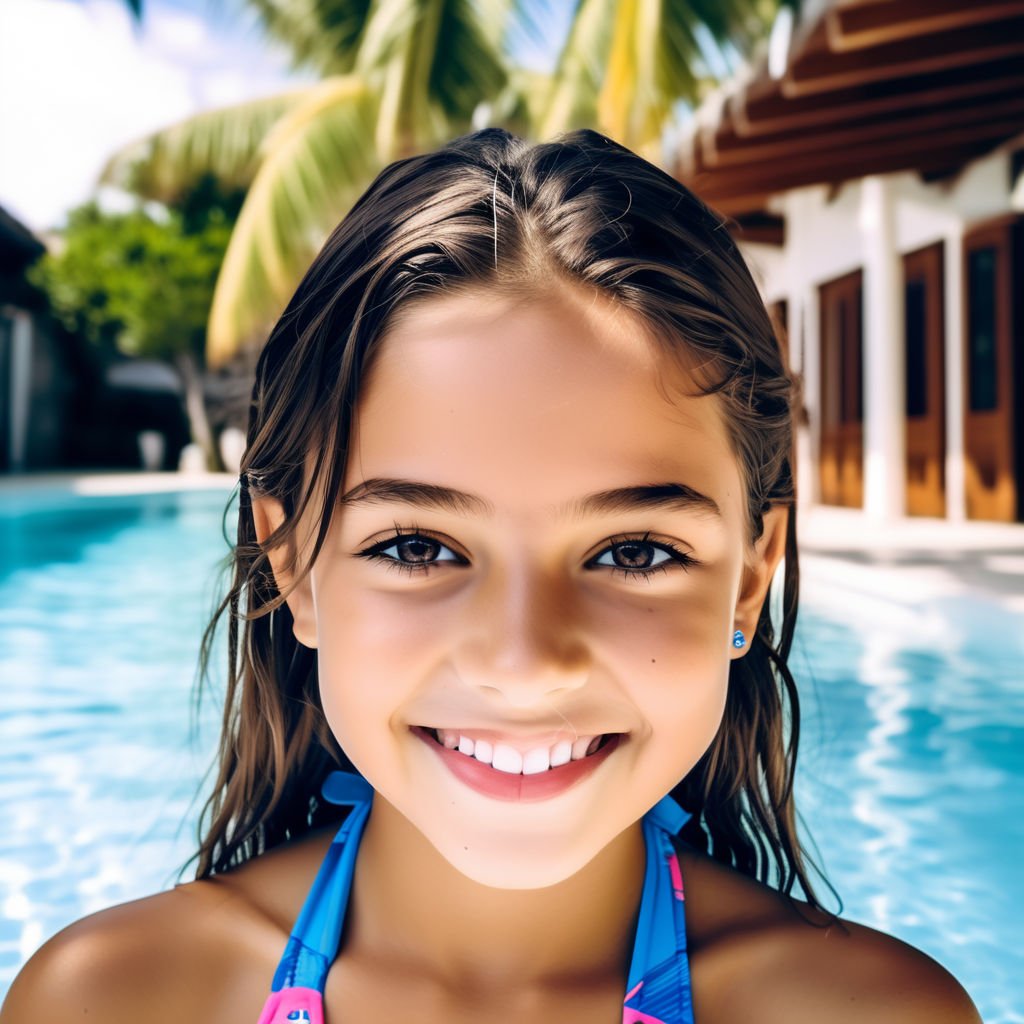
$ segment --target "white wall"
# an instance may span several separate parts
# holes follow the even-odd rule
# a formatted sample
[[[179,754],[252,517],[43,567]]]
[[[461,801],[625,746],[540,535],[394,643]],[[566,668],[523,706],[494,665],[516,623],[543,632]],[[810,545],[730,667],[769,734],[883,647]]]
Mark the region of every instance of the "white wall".
[[[786,219],[786,240],[783,249],[759,244],[741,246],[756,275],[763,281],[766,301],[776,301],[809,286],[816,286],[863,266],[863,247],[859,219],[862,206],[862,182],[856,179],[834,189],[827,186],[812,186],[790,191],[776,198],[773,209]],[[966,227],[1011,211],[1009,152],[999,151],[973,162],[953,180],[926,184],[912,171],[886,176],[892,190],[895,216],[895,244],[900,255],[963,232]]]
[[[785,216],[785,243],[782,248],[750,243],[741,247],[768,303],[784,299],[788,302],[790,344],[794,369],[803,373],[810,426],[804,445],[812,452],[818,451],[819,363],[818,289],[821,284],[880,260],[877,238],[864,223],[865,212],[873,207],[860,179],[836,187],[816,186],[795,189],[774,198],[770,211]],[[963,359],[962,238],[972,226],[1024,206],[1024,181],[1011,197],[1009,148],[973,161],[954,178],[925,184],[913,171],[883,176],[890,225],[887,233],[897,257],[940,241],[944,242],[946,359],[947,517],[964,519],[962,363]],[[868,336],[872,323],[899,324],[903,315],[900,309],[889,309],[885,315],[865,315],[865,361],[889,349],[892,342]],[[892,515],[902,504],[902,494],[866,494],[866,507]],[[891,440],[891,456],[902,464],[902,433],[889,408],[882,429]],[[803,500],[818,500],[816,473],[801,476],[812,485],[804,488]],[[902,303],[902,289],[892,292],[892,301]]]

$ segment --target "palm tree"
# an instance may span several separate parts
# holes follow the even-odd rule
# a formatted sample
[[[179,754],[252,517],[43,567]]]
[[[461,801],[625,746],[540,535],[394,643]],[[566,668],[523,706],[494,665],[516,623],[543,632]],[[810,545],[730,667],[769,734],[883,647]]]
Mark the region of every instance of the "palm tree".
[[[305,0],[299,3],[251,0],[270,34],[290,45],[297,63],[323,76],[315,85],[190,118],[114,154],[102,178],[153,200],[172,201],[203,173],[213,173],[228,183],[249,186],[218,280],[208,330],[208,360],[214,365],[225,362],[249,340],[263,335],[294,289],[300,275],[330,229],[383,165],[396,157],[431,148],[483,118],[540,138],[589,124],[658,160],[661,134],[678,101],[696,101],[710,76],[705,58],[709,47],[740,53],[762,34],[780,4],[796,0],[578,0],[554,74],[531,73],[516,67],[508,52],[517,33],[542,33],[536,3],[525,0]]]

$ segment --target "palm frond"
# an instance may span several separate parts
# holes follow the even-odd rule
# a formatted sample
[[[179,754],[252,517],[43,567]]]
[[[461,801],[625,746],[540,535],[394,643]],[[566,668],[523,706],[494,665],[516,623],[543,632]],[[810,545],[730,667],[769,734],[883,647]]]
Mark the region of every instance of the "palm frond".
[[[694,15],[692,5],[674,0],[619,0],[612,45],[598,101],[598,123],[602,130],[649,157],[659,157],[661,132],[675,102],[681,99],[693,101],[697,95],[698,67],[704,65],[697,28],[701,23]]]
[[[295,66],[315,69],[322,75],[348,74],[353,68],[373,0],[247,0],[248,6],[255,11],[269,35],[285,45],[291,53]]]
[[[597,119],[596,102],[604,76],[605,63],[612,44],[616,0],[577,0],[576,11],[556,66],[554,84],[544,112],[538,124],[538,134],[541,139],[548,139],[561,132],[582,127],[594,127]]]
[[[118,186],[145,198],[174,204],[204,175],[213,174],[227,187],[247,187],[258,168],[260,147],[275,124],[292,109],[303,102],[311,88],[302,88],[202,113],[124,146],[109,158],[100,175],[100,183]]]
[[[287,302],[307,266],[333,226],[368,183],[381,164],[372,143],[376,104],[364,81],[355,76],[336,76],[320,83],[273,128],[262,148],[262,162],[249,190],[231,238],[214,294],[207,337],[207,357],[210,365],[221,365],[246,342],[263,334]]]
[[[588,123],[655,160],[660,156],[661,134],[676,102],[697,102],[710,75],[708,56],[709,46],[741,53],[764,33],[781,0],[579,0],[573,24],[559,60],[551,101],[541,127],[543,136]]]
[[[469,127],[474,110],[482,102],[493,99],[504,86],[507,74],[501,54],[493,43],[493,33],[481,22],[480,11],[473,0],[375,0],[356,64],[357,71],[380,92],[381,100],[376,142],[381,155],[391,157],[436,144],[448,136]]]
[[[477,20],[485,33],[489,44],[497,53],[514,54],[521,45],[535,45],[543,43],[550,22],[553,5],[564,6],[565,0],[474,0],[473,5],[477,11]]]
[[[474,123],[477,127],[500,126],[522,137],[536,139],[537,128],[544,116],[555,81],[554,74],[518,68],[510,68],[505,86],[492,101],[488,102],[474,114]]]

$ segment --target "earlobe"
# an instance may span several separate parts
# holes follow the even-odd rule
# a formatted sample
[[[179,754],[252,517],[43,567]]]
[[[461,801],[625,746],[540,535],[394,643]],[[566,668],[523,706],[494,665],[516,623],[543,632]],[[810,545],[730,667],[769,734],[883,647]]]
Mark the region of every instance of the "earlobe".
[[[732,658],[743,657],[750,648],[750,639],[754,636],[763,605],[776,570],[785,553],[789,513],[788,506],[777,505],[771,507],[763,516],[764,529],[754,548],[754,554],[748,559],[743,571],[730,639]],[[744,643],[738,644],[736,640],[736,631],[743,633]]]
[[[306,572],[299,579],[295,578],[296,556],[294,537],[271,548],[267,547],[268,540],[285,521],[285,513],[279,501],[269,497],[259,497],[252,500],[253,520],[258,543],[266,550],[278,591],[285,595],[288,608],[292,615],[294,636],[299,643],[310,648],[317,648],[316,617],[310,572]]]

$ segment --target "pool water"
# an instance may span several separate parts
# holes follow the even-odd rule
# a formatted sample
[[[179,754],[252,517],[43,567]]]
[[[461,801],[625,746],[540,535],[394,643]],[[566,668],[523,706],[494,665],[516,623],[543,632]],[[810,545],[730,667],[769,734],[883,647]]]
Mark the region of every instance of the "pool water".
[[[987,1024],[1024,1022],[1024,950],[1019,916],[1024,905],[1024,880],[1019,865],[1024,846],[1024,616],[985,596],[941,593],[901,600],[876,585],[869,592],[816,579],[810,559],[792,668],[804,694],[804,731],[797,803],[819,847],[830,878],[845,902],[844,916],[887,931],[928,952],[952,971],[972,995]]]
[[[210,762],[220,714],[213,700],[192,720],[191,699],[199,637],[220,591],[219,563],[229,550],[220,530],[226,493],[195,491],[123,497],[4,493],[0,500],[0,997],[20,965],[44,939],[83,914],[169,887],[193,852],[199,781]],[[903,596],[873,575],[810,559],[804,564],[805,599],[791,664],[803,694],[804,730],[798,786],[799,805],[829,878],[844,900],[844,915],[895,934],[937,958],[963,982],[989,1024],[1024,1024],[1024,951],[1019,919],[1024,903],[1024,884],[1018,863],[1024,844],[1024,617],[987,597],[934,589]]]
[[[0,864],[0,991],[4,993],[20,962],[50,934],[84,914],[170,886],[192,852],[197,808],[191,803],[215,742],[211,707],[195,741],[192,735],[191,694],[199,637],[210,612],[218,580],[217,562],[229,551],[218,527],[227,496],[221,491],[108,498],[60,498],[48,495],[0,498]]]

